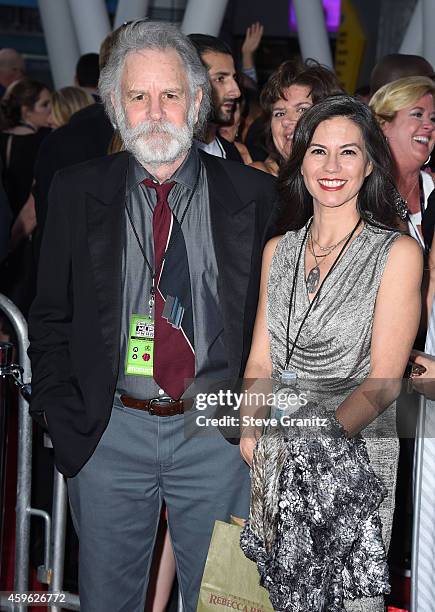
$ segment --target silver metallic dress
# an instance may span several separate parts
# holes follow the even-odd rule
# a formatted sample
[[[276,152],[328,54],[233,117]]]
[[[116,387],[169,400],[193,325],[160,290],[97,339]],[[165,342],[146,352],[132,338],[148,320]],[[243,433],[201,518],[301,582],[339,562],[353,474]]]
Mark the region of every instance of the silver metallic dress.
[[[312,406],[320,407],[330,418],[331,426],[324,436],[313,436],[307,442],[302,431],[270,432],[260,439],[254,458],[250,521],[242,533],[241,544],[245,554],[257,562],[262,582],[269,590],[274,609],[302,612],[384,612],[383,593],[388,592],[388,578],[385,561],[391,534],[399,446],[395,431],[395,407],[391,406],[357,437],[348,440],[339,434],[334,416],[335,409],[369,374],[371,338],[376,297],[389,251],[399,233],[366,224],[351,244],[326,280],[301,331],[288,368],[297,373],[298,389],[307,393],[311,402],[303,409],[308,417]],[[297,260],[307,231],[288,232],[278,243],[271,265],[268,288],[268,323],[274,379],[278,380],[285,366],[288,308]],[[302,252],[296,280],[289,334],[291,347],[309,304],[304,275],[304,252]]]

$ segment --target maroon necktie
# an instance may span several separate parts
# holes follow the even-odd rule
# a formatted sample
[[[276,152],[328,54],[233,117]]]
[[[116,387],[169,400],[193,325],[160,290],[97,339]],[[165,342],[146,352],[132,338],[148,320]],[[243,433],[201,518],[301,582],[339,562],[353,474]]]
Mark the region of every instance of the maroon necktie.
[[[182,329],[175,328],[161,315],[166,301],[159,288],[163,260],[170,241],[173,223],[173,216],[167,200],[170,191],[176,182],[160,184],[149,179],[145,179],[143,184],[156,190],[157,200],[153,215],[154,264],[155,268],[155,317],[154,340],[154,380],[172,399],[178,400],[186,389],[185,379],[193,379],[195,372],[195,356],[191,345]],[[170,274],[170,264],[166,258],[163,265],[169,268],[165,270],[165,275]],[[186,277],[188,282],[188,273]]]

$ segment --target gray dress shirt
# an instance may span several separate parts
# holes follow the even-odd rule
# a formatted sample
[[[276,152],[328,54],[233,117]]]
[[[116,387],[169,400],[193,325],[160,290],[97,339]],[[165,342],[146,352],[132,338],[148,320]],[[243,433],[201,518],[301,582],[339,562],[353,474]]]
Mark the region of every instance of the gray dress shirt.
[[[169,180],[177,182],[169,193],[168,202],[173,213],[180,222],[190,197],[194,192],[181,228],[186,245],[192,302],[195,358],[195,383],[210,379],[221,380],[228,377],[228,366],[224,342],[223,318],[218,298],[218,271],[212,234],[207,177],[196,147],[193,146],[184,162]],[[148,399],[165,396],[152,377],[125,374],[130,318],[132,314],[147,315],[152,281],[151,275],[135,236],[126,213],[124,217],[125,242],[122,265],[122,309],[120,351],[120,365],[117,384],[117,395],[123,394],[142,399]],[[132,156],[129,161],[127,181],[126,201],[132,220],[148,261],[154,270],[152,219],[157,198],[155,190],[144,185],[142,181],[147,178],[156,179]],[[194,389],[188,388],[183,397],[191,397]]]

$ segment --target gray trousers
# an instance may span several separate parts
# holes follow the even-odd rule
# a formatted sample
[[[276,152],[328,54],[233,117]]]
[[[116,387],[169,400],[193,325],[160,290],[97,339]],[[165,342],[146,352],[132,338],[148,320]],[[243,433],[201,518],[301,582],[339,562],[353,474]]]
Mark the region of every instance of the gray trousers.
[[[246,518],[249,513],[249,469],[240,457],[238,446],[229,444],[217,430],[207,429],[208,435],[185,436],[184,416],[158,417],[144,412],[115,405],[108,425],[93,455],[77,475],[67,481],[73,520],[79,537],[79,587],[82,612],[143,612],[149,573],[162,500],[167,506],[169,530],[175,555],[178,576],[185,612],[194,612],[211,535],[215,520],[229,521],[230,514]],[[185,416],[192,420],[198,413],[192,411]]]

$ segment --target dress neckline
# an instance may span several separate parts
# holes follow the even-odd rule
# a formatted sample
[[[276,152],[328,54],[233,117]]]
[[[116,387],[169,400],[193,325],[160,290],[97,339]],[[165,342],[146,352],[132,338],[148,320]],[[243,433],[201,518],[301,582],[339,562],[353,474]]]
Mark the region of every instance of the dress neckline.
[[[304,302],[307,308],[311,305],[312,301],[317,300],[319,303],[323,298],[332,288],[331,282],[337,274],[337,270],[340,271],[343,266],[343,262],[346,262],[349,257],[348,254],[354,252],[354,245],[359,243],[360,236],[365,236],[368,224],[364,222],[362,229],[354,238],[351,242],[348,247],[337,262],[329,276],[326,280],[324,285],[321,287],[322,293],[319,295],[320,287],[311,300],[307,291],[305,271],[305,262],[306,250],[308,246],[308,239],[305,243],[303,254],[301,255],[302,264],[298,273],[298,282],[301,281],[302,285],[302,293],[304,297]],[[310,219],[303,229],[306,230],[308,224],[311,220]],[[314,304],[311,308],[315,309],[318,304]]]

